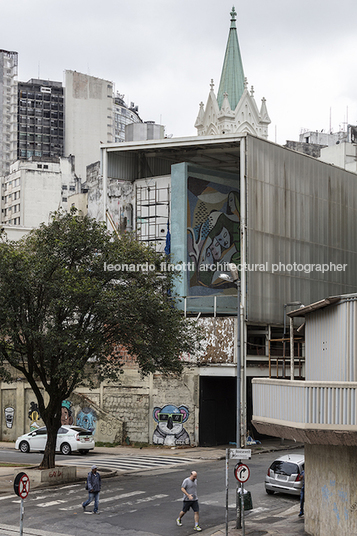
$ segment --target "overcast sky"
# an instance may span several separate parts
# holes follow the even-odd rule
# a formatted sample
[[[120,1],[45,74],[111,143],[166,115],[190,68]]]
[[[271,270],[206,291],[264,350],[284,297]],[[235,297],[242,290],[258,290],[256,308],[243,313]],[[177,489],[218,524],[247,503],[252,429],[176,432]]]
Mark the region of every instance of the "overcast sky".
[[[270,117],[269,140],[285,143],[286,139],[297,140],[302,129],[329,130],[330,124],[335,132],[346,123],[357,124],[357,29],[357,0],[301,0],[294,2],[287,0],[251,0],[247,2],[226,0],[0,0],[0,48],[19,52],[19,81],[35,78],[63,81],[63,72],[68,69],[113,81],[117,91],[125,95],[125,102],[135,102],[143,119],[165,124],[167,134],[175,137],[197,135],[194,126],[201,100],[206,104],[212,78],[218,87],[229,30],[231,8],[234,3],[237,13],[237,29],[244,69],[249,86],[253,85],[258,108],[262,97],[266,98]]]

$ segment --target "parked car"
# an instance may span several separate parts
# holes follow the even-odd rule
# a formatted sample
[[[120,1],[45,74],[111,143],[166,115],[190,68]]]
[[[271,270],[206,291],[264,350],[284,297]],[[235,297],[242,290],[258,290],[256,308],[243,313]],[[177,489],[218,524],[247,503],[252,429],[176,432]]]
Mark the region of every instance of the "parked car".
[[[300,495],[303,479],[302,471],[304,471],[304,454],[288,454],[278,458],[271,464],[265,477],[265,485],[266,493],[270,494],[274,494],[274,492],[279,492],[296,495]]]
[[[66,455],[76,451],[84,454],[95,448],[95,442],[92,433],[89,431],[77,426],[62,425],[58,430],[56,446],[56,451]],[[43,427],[18,437],[16,441],[15,448],[24,453],[32,451],[44,451],[47,440],[47,431],[46,427]]]

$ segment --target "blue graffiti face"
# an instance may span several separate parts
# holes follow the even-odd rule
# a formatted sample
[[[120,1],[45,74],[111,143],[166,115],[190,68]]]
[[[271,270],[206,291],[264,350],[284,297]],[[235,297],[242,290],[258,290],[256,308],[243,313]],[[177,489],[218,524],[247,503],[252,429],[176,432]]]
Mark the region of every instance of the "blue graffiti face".
[[[88,411],[82,410],[78,413],[76,421],[77,426],[79,426],[94,433],[94,432],[96,428],[96,415],[94,411],[88,408]]]

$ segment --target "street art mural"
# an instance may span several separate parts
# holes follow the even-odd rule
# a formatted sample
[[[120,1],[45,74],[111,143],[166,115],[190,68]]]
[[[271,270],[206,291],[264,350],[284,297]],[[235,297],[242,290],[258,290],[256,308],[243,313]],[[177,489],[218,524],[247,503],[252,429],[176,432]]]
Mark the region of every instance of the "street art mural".
[[[68,400],[64,400],[63,402],[62,400],[61,415],[61,425],[71,425],[74,423],[74,419],[72,413],[72,403]]]
[[[188,217],[187,225],[188,241],[187,245],[188,261],[193,266],[188,273],[189,279],[188,283],[191,290],[194,286],[196,295],[208,292],[200,292],[198,288],[203,287],[207,289],[219,289],[231,288],[235,285],[219,278],[219,275],[223,272],[229,273],[228,263],[240,264],[240,210],[239,191],[226,184],[211,182],[195,177],[189,176],[187,180],[188,202]]]
[[[4,409],[5,417],[6,427],[11,429],[13,427],[15,410],[14,409],[14,408],[9,406]]]
[[[183,425],[189,418],[189,411],[187,407],[183,405],[179,407],[174,405],[167,405],[163,407],[155,407],[153,411],[153,417],[157,425],[157,426],[153,434],[153,444],[167,445],[169,446],[190,445],[190,437]]]
[[[77,415],[76,422],[77,426],[79,426],[85,429],[91,431],[93,435],[94,434],[96,429],[97,421],[97,415],[95,411],[91,408],[89,407],[85,407],[81,409]]]
[[[39,428],[40,428],[40,426],[37,422],[41,419],[40,415],[38,405],[35,401],[30,403],[30,408],[28,413],[28,417],[31,421],[30,426],[30,431],[33,431]]]

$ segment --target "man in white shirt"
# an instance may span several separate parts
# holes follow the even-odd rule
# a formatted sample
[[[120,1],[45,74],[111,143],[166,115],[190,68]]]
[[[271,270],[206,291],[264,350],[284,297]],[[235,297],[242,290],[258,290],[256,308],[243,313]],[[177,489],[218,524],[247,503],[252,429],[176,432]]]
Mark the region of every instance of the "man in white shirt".
[[[182,518],[189,509],[192,508],[194,515],[194,519],[195,523],[194,530],[197,531],[202,531],[198,523],[199,521],[199,509],[197,491],[197,471],[192,471],[189,477],[184,480],[181,487],[181,491],[184,493],[183,500],[183,507],[176,521],[178,526],[182,526]]]

